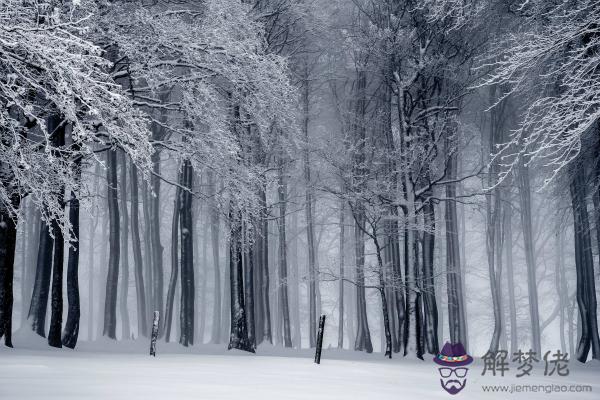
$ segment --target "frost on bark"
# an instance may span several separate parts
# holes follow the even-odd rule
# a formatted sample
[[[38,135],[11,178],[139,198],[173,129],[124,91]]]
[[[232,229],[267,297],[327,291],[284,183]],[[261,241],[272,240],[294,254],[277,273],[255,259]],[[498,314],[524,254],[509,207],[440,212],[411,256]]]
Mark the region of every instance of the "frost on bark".
[[[159,324],[160,315],[159,311],[154,311],[153,318],[152,330],[151,334],[150,355],[155,356],[156,354],[156,343],[158,338]]]
[[[233,212],[230,212],[230,223],[231,225],[229,251],[230,289],[230,306],[231,316],[230,333],[228,349],[238,349],[254,353],[255,352],[249,340],[248,335],[244,295],[242,255],[242,225],[241,218],[233,218]]]

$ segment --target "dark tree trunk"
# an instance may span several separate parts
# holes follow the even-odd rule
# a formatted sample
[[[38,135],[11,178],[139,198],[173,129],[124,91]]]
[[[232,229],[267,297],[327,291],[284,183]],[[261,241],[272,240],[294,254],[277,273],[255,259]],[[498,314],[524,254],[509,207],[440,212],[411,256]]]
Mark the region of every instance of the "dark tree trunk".
[[[78,338],[80,319],[80,308],[79,285],[78,277],[80,244],[79,215],[80,204],[76,193],[72,189],[69,204],[69,219],[75,240],[70,243],[68,256],[67,273],[67,288],[68,310],[67,319],[64,330],[62,340],[62,344],[71,349],[75,348]],[[77,185],[79,184],[81,173],[80,160],[75,165]],[[94,251],[90,249],[87,251]]]
[[[242,225],[241,218],[233,218],[233,210],[230,210],[230,216],[231,232],[229,250],[230,254],[229,258],[230,280],[230,296],[231,312],[230,337],[228,349],[233,348],[250,352],[255,352],[248,338],[245,304],[244,299],[243,271],[242,258]]]
[[[365,240],[364,236],[365,222],[364,210],[359,210],[355,216],[355,229],[354,227],[355,239],[356,267],[356,296],[357,318],[357,332],[354,347],[356,351],[365,351],[370,354],[373,350],[367,316],[366,305],[365,282],[364,272],[365,256]]]
[[[179,342],[186,347],[193,344],[194,338],[194,319],[195,315],[194,304],[195,291],[194,272],[194,254],[193,249],[194,245],[192,208],[193,172],[192,164],[189,160],[185,160],[183,164],[182,177],[182,185],[186,190],[182,189],[181,196],[180,210],[181,242],[181,287],[180,330],[180,338]]]
[[[600,342],[598,330],[596,294],[593,266],[593,261],[589,218],[586,201],[587,197],[584,167],[580,166],[576,170],[570,186],[574,223],[575,246],[577,285],[576,290],[581,326],[581,334],[577,348],[576,357],[581,363],[586,361],[591,346],[593,359],[600,359]]]
[[[138,336],[148,336],[148,317],[149,313],[147,309],[146,298],[143,269],[143,264],[139,228],[139,209],[138,180],[137,169],[132,161],[130,165],[131,199],[131,218],[132,244],[133,254],[137,304]]]
[[[4,338],[5,345],[12,348],[12,320],[13,298],[13,286],[14,264],[17,230],[16,219],[13,219],[8,209],[2,205],[0,208],[0,339]],[[14,196],[12,207],[18,209],[20,201],[20,197]]]
[[[121,165],[119,181],[121,220],[121,233],[120,237],[121,259],[121,277],[119,297],[119,306],[121,317],[121,330],[123,339],[130,339],[131,335],[130,322],[128,307],[129,271],[129,250],[128,246],[129,230],[129,218],[127,204],[127,162],[125,152],[121,152]]]
[[[63,283],[64,241],[62,230],[55,219],[52,223],[52,229],[54,237],[54,248],[52,274],[51,310],[51,317],[48,338],[48,344],[53,347],[62,347],[61,335],[62,329],[63,299],[62,287]]]
[[[117,162],[117,154],[116,149],[110,149],[107,153],[107,187],[108,185],[107,197],[109,217],[109,251],[108,268],[105,297],[104,322],[103,335],[107,336],[112,339],[116,339],[116,327],[117,301],[119,272],[120,250],[120,223],[118,197]]]
[[[357,332],[354,346],[355,350],[364,351],[370,354],[373,350],[368,323],[366,308],[365,279],[364,273],[365,263],[365,234],[366,212],[361,200],[357,200],[353,206],[355,250],[356,268],[356,299],[357,321]],[[358,71],[356,84],[357,90],[355,112],[356,121],[352,129],[353,137],[353,143],[356,148],[353,155],[353,175],[352,190],[359,192],[364,189],[364,180],[367,172],[365,168],[366,124],[366,117],[367,101],[366,94],[367,74],[365,70]]]
[[[434,274],[434,265],[435,231],[435,210],[433,205],[430,201],[426,201],[423,206],[425,229],[423,236],[423,263],[422,268],[423,274],[422,285],[422,289],[424,309],[424,337],[427,349],[430,354],[437,355],[439,351],[438,334],[438,315],[437,304],[435,295]]]
[[[248,337],[253,348],[256,348],[256,331],[254,305],[255,292],[254,287],[254,247],[250,243],[246,243],[244,254],[244,265],[245,297],[247,315]]]
[[[50,230],[51,228],[45,221],[40,220],[40,236],[35,278],[28,318],[31,324],[32,330],[42,337],[46,337],[45,330],[45,325],[48,299],[50,288],[50,284],[52,265],[53,241]]]
[[[463,301],[464,284],[462,278],[460,251],[459,247],[458,224],[456,201],[456,183],[451,183],[446,185],[446,196],[448,199],[445,203],[446,247],[447,290],[449,329],[451,343],[461,343],[468,350],[468,344],[466,332],[466,326],[465,309]],[[457,156],[456,151],[447,138],[446,145],[447,151],[450,153],[448,163],[448,180],[454,180],[457,176]]]
[[[51,317],[48,338],[49,345],[53,347],[62,347],[61,335],[62,331],[63,299],[63,274],[64,252],[64,236],[58,222],[55,218],[50,225],[54,236],[54,248],[52,272],[51,311]],[[65,125],[59,116],[54,116],[49,119],[49,131],[54,132],[51,139],[52,146],[57,149],[65,146]],[[65,190],[62,186],[58,191],[58,196],[61,209],[61,216],[65,206],[64,201]],[[55,155],[60,155],[57,151]]]

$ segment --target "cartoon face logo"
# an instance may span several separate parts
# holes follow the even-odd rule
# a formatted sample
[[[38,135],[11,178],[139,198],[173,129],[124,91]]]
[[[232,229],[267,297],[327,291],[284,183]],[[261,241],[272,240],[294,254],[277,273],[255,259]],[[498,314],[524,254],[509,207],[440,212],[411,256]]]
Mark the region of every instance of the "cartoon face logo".
[[[459,393],[465,387],[468,370],[465,366],[473,362],[473,358],[466,353],[464,347],[461,343],[451,344],[447,341],[441,351],[433,360],[436,363],[441,366],[438,369],[440,376],[440,381],[442,388],[452,395]]]

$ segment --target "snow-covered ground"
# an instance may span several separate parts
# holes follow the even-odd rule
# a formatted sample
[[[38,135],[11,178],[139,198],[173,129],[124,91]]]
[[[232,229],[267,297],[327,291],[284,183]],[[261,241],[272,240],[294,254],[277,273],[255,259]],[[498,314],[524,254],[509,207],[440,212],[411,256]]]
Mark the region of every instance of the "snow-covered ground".
[[[382,355],[324,349],[321,365],[313,364],[311,351],[287,351],[269,346],[261,346],[257,355],[224,350],[222,346],[200,346],[184,349],[180,345],[159,343],[157,358],[149,357],[146,344],[140,341],[133,343],[80,343],[76,352],[66,349],[30,348],[0,349],[0,400],[56,399],[99,400],[119,400],[242,399],[246,400],[291,399],[315,400],[320,399],[409,399],[452,398],[440,386],[436,365],[429,360],[383,359]],[[465,389],[455,397],[464,399],[513,398],[598,399],[600,392],[600,364],[596,363],[582,367],[571,363],[569,377],[543,377],[543,368],[535,369],[529,378],[515,378],[516,366],[512,365],[506,377],[480,376],[484,366],[479,361],[471,365]],[[483,393],[482,385],[507,385],[516,384],[539,385],[568,385],[583,384],[592,386],[591,393],[502,393]]]

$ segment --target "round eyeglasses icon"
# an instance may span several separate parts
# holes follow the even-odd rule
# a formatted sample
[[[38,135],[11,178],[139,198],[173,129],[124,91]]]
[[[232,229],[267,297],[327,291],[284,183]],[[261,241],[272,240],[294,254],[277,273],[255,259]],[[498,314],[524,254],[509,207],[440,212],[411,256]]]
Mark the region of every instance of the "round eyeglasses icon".
[[[443,368],[438,368],[440,375],[444,378],[449,378],[453,373],[459,378],[463,378],[467,375],[468,369],[469,368],[462,368],[464,367],[456,368],[447,368],[441,367]]]

